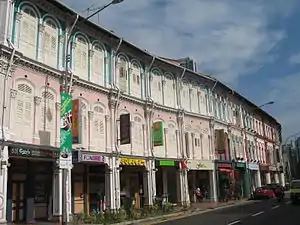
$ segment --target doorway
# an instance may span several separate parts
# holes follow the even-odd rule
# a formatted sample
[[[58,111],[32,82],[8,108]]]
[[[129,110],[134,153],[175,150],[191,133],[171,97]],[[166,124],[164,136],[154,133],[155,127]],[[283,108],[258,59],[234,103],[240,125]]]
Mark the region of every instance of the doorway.
[[[12,184],[12,222],[23,222],[25,221],[26,201],[24,194],[24,190],[25,184],[24,182],[19,182],[13,181]]]

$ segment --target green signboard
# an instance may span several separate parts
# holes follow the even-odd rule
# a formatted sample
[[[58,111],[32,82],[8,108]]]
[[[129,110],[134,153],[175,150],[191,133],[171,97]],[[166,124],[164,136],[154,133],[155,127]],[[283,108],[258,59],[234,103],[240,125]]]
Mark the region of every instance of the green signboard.
[[[72,96],[65,93],[61,93],[61,113],[60,117],[61,117],[60,138],[60,153],[59,162],[60,168],[68,168],[71,166],[72,162]]]
[[[175,161],[167,160],[160,160],[159,162],[159,166],[175,166]]]
[[[164,144],[164,132],[163,123],[161,121],[153,123],[153,142],[154,146],[163,146]]]
[[[241,162],[237,162],[236,165],[237,168],[245,168],[245,166],[246,164]]]

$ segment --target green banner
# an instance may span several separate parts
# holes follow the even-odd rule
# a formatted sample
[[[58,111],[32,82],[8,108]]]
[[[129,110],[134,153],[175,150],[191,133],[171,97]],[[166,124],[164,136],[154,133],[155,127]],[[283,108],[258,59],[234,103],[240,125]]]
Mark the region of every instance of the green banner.
[[[164,130],[163,123],[161,121],[153,123],[153,142],[154,146],[163,146],[164,144]]]
[[[71,166],[72,162],[72,96],[65,93],[61,93],[61,113],[60,117],[61,117],[60,138],[60,163],[59,163],[61,168],[68,168]]]

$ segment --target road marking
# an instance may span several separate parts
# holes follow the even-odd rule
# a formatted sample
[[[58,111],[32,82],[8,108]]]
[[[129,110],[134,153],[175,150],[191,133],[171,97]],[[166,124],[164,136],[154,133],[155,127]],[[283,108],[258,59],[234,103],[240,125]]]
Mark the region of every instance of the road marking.
[[[270,209],[274,209],[273,210],[280,207],[280,205],[275,205],[277,206],[274,206]]]
[[[230,223],[227,224],[229,225],[233,225],[238,223],[242,223],[240,222],[242,221],[238,220]]]
[[[260,215],[264,213],[264,211],[263,211],[256,213],[251,216],[254,217]]]

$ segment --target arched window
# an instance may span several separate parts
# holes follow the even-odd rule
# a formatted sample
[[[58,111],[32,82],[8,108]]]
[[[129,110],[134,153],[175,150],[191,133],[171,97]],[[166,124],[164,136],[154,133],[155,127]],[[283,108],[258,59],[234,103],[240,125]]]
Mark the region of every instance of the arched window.
[[[33,132],[33,114],[34,108],[33,101],[34,97],[33,90],[29,85],[22,83],[17,85],[18,95],[17,93],[16,106],[16,116],[15,123],[16,121],[15,131],[16,135],[20,141],[31,141],[32,136]]]
[[[86,148],[88,147],[88,112],[87,105],[82,101],[80,101],[80,110],[81,128],[81,145]]]
[[[50,145],[54,145],[55,143],[55,127],[56,123],[55,114],[55,98],[54,94],[53,94],[47,90],[44,90],[42,93],[41,106],[41,110],[40,127],[39,131],[46,131],[50,132]]]
[[[119,57],[118,60],[117,73],[118,71],[118,81],[120,90],[126,93],[128,93],[128,64],[127,60],[123,57]]]
[[[43,40],[41,40],[42,55],[43,64],[44,63],[52,67],[57,68],[58,48],[58,41],[59,31],[57,26],[53,20],[49,19],[48,18],[45,22],[45,28],[44,33]]]
[[[88,80],[88,44],[86,40],[82,37],[78,37],[76,41],[74,52],[74,70],[75,74],[81,78],[81,79]]]
[[[173,123],[169,123],[168,126],[167,142],[168,150],[168,157],[173,158],[177,158],[178,156],[177,141],[176,132],[176,128],[174,124]]]
[[[190,109],[190,102],[189,87],[189,83],[187,81],[183,81],[182,83],[181,92],[181,105],[184,109],[189,111]]]
[[[105,55],[103,50],[99,45],[95,45],[94,48],[94,52],[93,54],[92,61],[91,81],[99,85],[103,85],[104,83],[104,73],[105,67],[104,63]]]
[[[104,109],[100,106],[95,106],[93,111],[94,113],[93,117],[93,121],[92,137],[92,141],[93,145],[98,151],[105,152],[106,148],[106,137],[105,139],[106,132],[105,134],[106,131],[105,126],[106,128],[105,120],[105,116]]]
[[[140,98],[141,96],[141,69],[139,65],[135,62],[132,63],[131,85],[131,92],[133,96],[138,97]]]
[[[18,42],[19,50],[26,56],[33,59],[36,59],[37,42],[38,26],[38,18],[35,12],[32,8],[28,7],[25,7],[22,11],[23,16],[22,17],[20,23],[19,33],[15,35],[18,36]]]
[[[164,101],[165,105],[174,108],[176,105],[176,93],[175,82],[173,78],[170,74],[167,74],[165,77],[164,94]]]
[[[139,116],[135,116],[134,119],[134,126],[132,127],[133,131],[132,130],[133,136],[133,148],[135,152],[136,150],[136,154],[141,155],[143,155],[144,151],[144,138],[143,125],[142,120]]]
[[[207,100],[207,95],[205,91],[206,90],[201,89],[198,91],[199,105],[199,113],[203,115],[207,115],[208,113],[207,102],[208,98]]]
[[[151,74],[150,78],[151,76],[151,96],[155,102],[160,103],[158,104],[163,104],[163,98],[162,81],[162,74],[157,70],[152,70]]]

